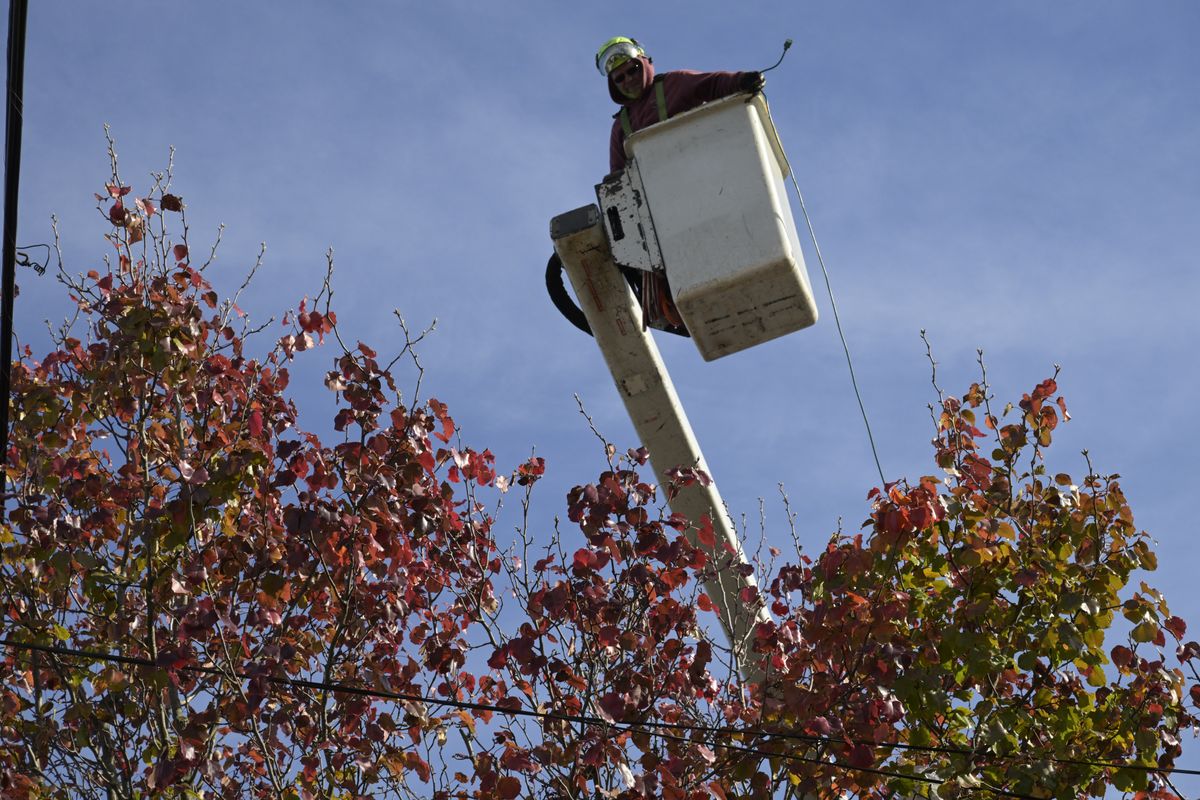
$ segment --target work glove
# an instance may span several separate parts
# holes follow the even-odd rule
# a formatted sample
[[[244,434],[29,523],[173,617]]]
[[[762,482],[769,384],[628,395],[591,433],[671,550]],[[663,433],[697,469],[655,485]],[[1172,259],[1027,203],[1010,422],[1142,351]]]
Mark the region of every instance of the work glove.
[[[765,85],[765,77],[762,72],[754,71],[742,73],[739,80],[739,86],[742,91],[753,93],[761,92]]]

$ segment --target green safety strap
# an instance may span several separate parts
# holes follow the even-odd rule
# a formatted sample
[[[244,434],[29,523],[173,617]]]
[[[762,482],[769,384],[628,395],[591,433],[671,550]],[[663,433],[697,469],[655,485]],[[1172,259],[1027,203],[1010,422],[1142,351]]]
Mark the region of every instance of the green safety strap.
[[[655,93],[659,122],[667,121],[668,115],[665,94],[662,78],[660,76],[655,78],[654,83],[655,89]]]
[[[656,104],[658,113],[659,123],[668,119],[668,114],[663,81],[661,76],[657,76],[654,81]],[[623,106],[618,115],[620,126],[625,137],[631,136],[633,132],[627,108]]]

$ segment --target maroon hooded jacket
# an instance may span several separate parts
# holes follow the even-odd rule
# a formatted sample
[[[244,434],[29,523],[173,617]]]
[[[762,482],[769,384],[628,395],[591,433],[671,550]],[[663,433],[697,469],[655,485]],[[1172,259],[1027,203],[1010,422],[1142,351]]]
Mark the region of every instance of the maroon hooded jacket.
[[[689,70],[666,72],[661,76],[669,118],[708,102],[740,91],[743,72],[711,72],[705,73]],[[621,93],[610,76],[608,82],[610,95],[615,102],[627,108],[632,131],[637,131],[660,121],[653,86],[655,71],[648,57],[643,56],[638,59],[642,64],[642,92],[636,99],[631,100]],[[622,169],[626,163],[624,148],[625,135],[620,125],[619,113],[615,116],[610,141],[610,173]]]

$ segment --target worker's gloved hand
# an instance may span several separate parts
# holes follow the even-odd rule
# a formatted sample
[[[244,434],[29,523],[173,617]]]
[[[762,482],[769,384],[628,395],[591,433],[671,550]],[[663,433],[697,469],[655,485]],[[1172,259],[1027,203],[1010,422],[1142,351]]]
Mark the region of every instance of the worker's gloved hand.
[[[754,71],[742,73],[740,77],[740,87],[742,91],[754,93],[760,92],[765,87],[765,77],[762,72]]]

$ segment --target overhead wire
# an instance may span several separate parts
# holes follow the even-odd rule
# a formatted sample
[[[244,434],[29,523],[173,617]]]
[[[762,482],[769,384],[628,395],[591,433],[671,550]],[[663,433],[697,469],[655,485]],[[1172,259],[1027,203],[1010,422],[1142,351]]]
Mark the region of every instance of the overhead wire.
[[[808,211],[793,170],[785,154],[780,147],[780,152],[802,211],[818,262],[821,268],[834,317],[836,328],[843,347],[852,385],[864,423],[870,447],[882,485],[887,485],[865,407],[856,377],[852,359],[841,321],[828,270],[822,255]],[[794,42],[790,38],[785,40],[780,57],[772,66],[761,71],[764,74],[779,67]],[[773,127],[769,105],[764,102],[764,107]],[[760,90],[763,95],[765,100],[766,94]]]
[[[256,679],[279,685],[382,699],[429,704],[462,710],[478,711],[596,726],[625,731],[650,728],[702,733],[711,736],[753,736],[800,741],[812,744],[845,744],[844,740],[829,737],[754,729],[744,729],[642,720],[634,722],[611,721],[598,717],[549,711],[537,711],[516,707],[398,692],[386,689],[361,687],[346,684],[267,674],[258,674],[203,665],[182,665],[178,671],[250,680]],[[149,659],[91,650],[38,644],[3,638],[0,642],[4,646],[41,653],[156,669],[169,669]],[[714,746],[766,757],[787,758],[817,764],[936,784],[945,782],[939,779],[804,757],[793,753],[778,753],[730,743],[714,742]],[[1200,770],[1072,759],[1051,758],[1053,762],[1113,769],[1124,769],[1162,774],[1200,775]],[[953,755],[973,755],[970,749],[850,740],[850,744]],[[691,743],[689,739],[660,732],[655,735]],[[1005,796],[1020,797],[1024,795],[989,789]]]
[[[362,696],[431,704],[464,710],[486,711],[499,714],[547,719],[614,729],[624,732],[648,727],[679,728],[710,733],[710,728],[651,722],[610,722],[598,717],[540,711],[409,694],[382,689],[371,689],[344,684],[270,675],[253,675],[244,672],[200,665],[183,665],[177,670],[247,680],[255,678],[276,684]],[[938,785],[945,783],[943,779],[819,759],[792,753],[772,752],[736,744],[712,741],[714,747],[769,758],[779,758],[835,768]],[[166,669],[149,659],[71,648],[49,646],[3,639],[0,644],[50,654],[91,659],[131,666]],[[1038,800],[1031,796],[988,787],[987,791],[1021,800]],[[693,740],[674,734],[666,734],[659,731],[656,736],[688,744],[696,744]]]
[[[828,271],[819,246],[812,223],[793,171],[789,166],[789,176],[798,199],[819,264],[821,268],[834,317],[835,324],[844,352],[852,385],[864,424],[875,464],[882,484],[886,486],[887,482],[883,471],[862,395],[858,384],[850,351],[843,329],[838,308]]]
[[[828,269],[824,260],[807,207],[795,176],[795,172],[785,154],[780,150],[793,188],[796,194],[817,259],[822,272],[839,338],[843,348],[852,386],[865,427],[868,440],[876,468],[883,486],[887,484],[863,399],[858,383],[850,351],[840,318],[840,314],[831,282]],[[773,127],[769,106],[764,101],[764,107]]]

